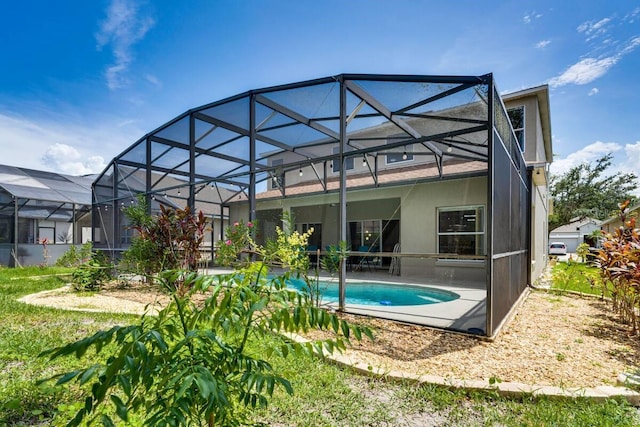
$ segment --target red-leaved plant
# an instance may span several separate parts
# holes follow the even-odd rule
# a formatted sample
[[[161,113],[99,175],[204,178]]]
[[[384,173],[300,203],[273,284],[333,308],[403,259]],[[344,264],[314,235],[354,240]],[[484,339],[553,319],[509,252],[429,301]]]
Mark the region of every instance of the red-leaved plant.
[[[620,317],[623,323],[631,325],[632,334],[637,334],[639,330],[640,292],[640,238],[639,231],[636,227],[636,218],[629,215],[628,207],[631,201],[626,201],[619,206],[619,214],[622,224],[613,233],[605,235],[602,247],[596,259],[596,263],[600,269],[604,284],[603,293],[609,293],[612,301],[613,309]]]

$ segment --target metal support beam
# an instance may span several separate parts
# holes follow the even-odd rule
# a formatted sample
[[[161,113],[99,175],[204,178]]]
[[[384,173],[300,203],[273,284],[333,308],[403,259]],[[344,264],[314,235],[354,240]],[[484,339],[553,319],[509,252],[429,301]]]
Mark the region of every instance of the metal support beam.
[[[244,136],[249,136],[252,132],[254,135],[254,139],[274,146],[290,152],[298,154],[304,157],[310,158],[314,157],[311,153],[307,153],[292,146],[266,136],[258,134],[255,127],[250,127],[250,131],[243,128],[213,117],[200,113],[194,113],[194,116],[198,119],[211,124],[215,124],[226,129]]]
[[[250,95],[249,114],[249,121],[250,133],[249,131],[250,155],[249,190],[249,221],[254,221],[256,218],[256,130],[255,126],[256,114],[256,107],[255,109],[256,100],[255,95]]]
[[[72,204],[72,240],[70,244],[75,245],[77,240],[76,237],[77,228],[76,219],[76,203]]]
[[[18,198],[14,196],[14,231],[13,235],[14,251],[14,255],[15,259],[13,261],[15,267],[19,266],[18,265],[18,261],[19,247],[18,243],[19,237],[19,202]]]
[[[496,102],[494,94],[495,89],[493,79],[491,76],[488,83],[488,106],[487,113],[488,127],[487,131],[488,137],[488,163],[487,186],[487,210],[486,214],[487,228],[486,236],[487,242],[486,281],[486,324],[485,331],[487,336],[493,336],[493,308],[494,304],[493,285],[493,266],[494,260],[493,237],[494,229],[493,224],[494,194],[495,178],[494,180],[495,166],[495,153],[493,148],[494,140],[494,103]]]
[[[145,173],[145,195],[146,211],[147,215],[151,215],[152,206],[151,205],[151,201],[152,201],[150,192],[153,188],[152,177],[152,171],[151,166],[154,160],[152,160],[151,147],[151,141],[148,137],[146,140],[146,164],[147,162]]]
[[[339,176],[340,183],[339,198],[339,242],[348,242],[346,221],[347,217],[347,209],[346,202],[347,196],[346,192],[347,184],[346,161],[347,159],[344,155],[344,150],[347,144],[346,117],[347,99],[347,87],[344,79],[340,78],[340,129],[339,152],[339,158],[335,161],[339,161],[341,166]],[[339,310],[344,311],[345,307],[346,275],[346,260],[341,259],[339,267]]]
[[[119,172],[118,163],[114,162],[113,165],[114,170],[113,171],[112,178],[114,183],[112,196],[113,198],[112,202],[111,211],[113,216],[112,225],[112,245],[114,246],[109,249],[117,249],[116,246],[119,248],[120,244],[120,213],[119,215],[120,210],[118,204],[119,190]],[[115,251],[111,255],[113,259],[115,255]],[[104,237],[109,241],[108,240],[107,236]],[[106,235],[106,229],[105,232]]]
[[[189,194],[187,204],[192,213],[195,213],[195,188],[196,164],[195,165],[196,156],[195,120],[192,113],[189,116],[189,183],[188,190]]]
[[[470,88],[479,84],[479,81],[474,83],[468,83],[457,86],[442,92],[429,98],[423,100],[410,105],[403,108],[393,113],[398,114],[406,112],[416,108],[449,96],[459,92]]]
[[[363,158],[367,168],[369,171],[374,181],[374,183],[377,188],[378,184],[378,181],[377,172],[374,172],[374,169],[376,169],[377,169],[377,156],[378,155],[374,156],[374,161],[375,165],[373,170],[371,167],[368,157],[369,156],[365,153]]]
[[[190,131],[190,142],[189,146],[172,140],[155,136],[151,136],[150,139],[154,142],[158,143],[179,149],[193,151],[199,155],[207,155],[220,158],[226,160],[236,163],[247,165],[250,163],[243,159],[236,157],[227,155],[213,151],[210,149],[205,150],[196,146],[195,138],[193,141],[192,139],[191,130]],[[190,124],[190,129],[192,125],[193,117],[191,117]],[[184,162],[179,165],[185,164],[187,162]]]
[[[310,127],[324,134],[337,140],[339,139],[340,135],[332,130],[302,115],[262,95],[256,95],[256,101],[270,108],[283,114],[300,123]]]
[[[345,84],[349,90],[359,97],[364,100],[373,108],[408,134],[417,139],[423,137],[420,133],[414,129],[403,120],[393,115],[391,111],[380,102],[353,81],[346,81]],[[427,142],[428,148],[437,155],[441,157],[442,153],[440,149],[431,143]]]
[[[324,191],[326,191],[326,183],[320,175],[316,168],[315,164],[311,162],[310,166],[314,172],[318,181],[322,186]]]

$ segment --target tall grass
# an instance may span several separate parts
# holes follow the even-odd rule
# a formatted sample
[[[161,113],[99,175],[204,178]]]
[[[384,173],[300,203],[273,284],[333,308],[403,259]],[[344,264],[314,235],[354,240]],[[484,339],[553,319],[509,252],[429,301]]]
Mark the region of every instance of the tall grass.
[[[345,426],[366,425],[375,426],[408,425],[477,426],[638,426],[640,422],[637,411],[624,403],[613,401],[599,403],[583,400],[555,400],[524,398],[517,400],[508,400],[491,393],[465,393],[440,387],[389,383],[382,380],[363,377],[315,358],[290,356],[286,359],[273,358],[272,363],[285,370],[294,387],[294,396],[278,393],[268,407],[248,414],[257,424],[287,426]],[[77,339],[114,324],[125,324],[134,320],[134,316],[66,311],[26,305],[17,301],[20,296],[62,286],[67,282],[64,276],[48,276],[66,272],[61,270],[35,268],[18,270],[0,269],[0,426],[41,425],[63,426],[78,408],[77,390],[37,386],[36,381],[62,371],[68,371],[78,366],[78,362],[72,357],[53,362],[36,356],[43,350]],[[252,348],[259,353],[267,349],[268,343],[255,341]],[[134,419],[128,425],[139,425]]]

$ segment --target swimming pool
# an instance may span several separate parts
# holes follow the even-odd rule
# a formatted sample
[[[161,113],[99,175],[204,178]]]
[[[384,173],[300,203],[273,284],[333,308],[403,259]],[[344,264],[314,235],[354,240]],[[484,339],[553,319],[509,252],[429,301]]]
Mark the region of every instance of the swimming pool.
[[[429,287],[404,284],[395,284],[379,282],[347,282],[345,294],[347,304],[353,304],[375,306],[400,306],[434,304],[458,299],[461,295],[448,291]],[[337,282],[320,281],[319,288],[322,296],[321,303],[338,303],[338,286]],[[289,279],[289,286],[298,290],[304,289],[304,281],[297,279]]]

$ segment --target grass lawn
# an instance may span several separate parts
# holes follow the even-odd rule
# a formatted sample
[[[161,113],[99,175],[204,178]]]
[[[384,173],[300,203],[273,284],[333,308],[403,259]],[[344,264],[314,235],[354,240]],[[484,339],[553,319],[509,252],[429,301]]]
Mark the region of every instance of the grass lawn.
[[[552,272],[553,282],[552,289],[567,291],[572,291],[589,294],[602,295],[602,282],[600,278],[599,269],[588,264],[573,261],[571,262],[559,262],[553,267]]]
[[[625,403],[614,401],[599,403],[583,400],[556,400],[525,398],[511,401],[491,393],[466,393],[435,386],[417,386],[409,384],[388,383],[382,380],[363,377],[315,358],[290,355],[287,359],[275,358],[270,361],[291,381],[295,391],[291,397],[279,389],[269,407],[247,414],[251,419],[264,425],[296,426],[343,426],[368,425],[372,426],[409,425],[447,426],[639,426],[640,422],[638,411]],[[53,363],[37,356],[41,351],[85,336],[102,328],[134,322],[135,316],[73,312],[26,305],[15,300],[23,295],[62,286],[67,278],[47,275],[64,271],[36,268],[18,270],[0,269],[0,426],[39,425],[65,425],[78,408],[78,391],[73,389],[57,389],[50,386],[37,386],[36,381],[80,365],[74,358],[58,359]],[[254,343],[256,352],[263,353],[272,342]]]

